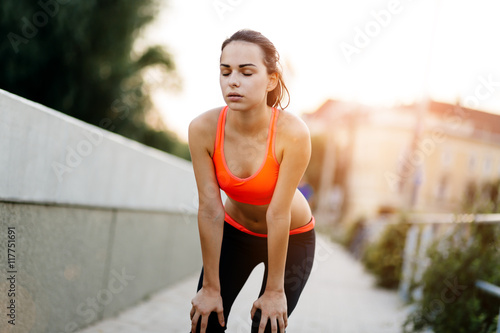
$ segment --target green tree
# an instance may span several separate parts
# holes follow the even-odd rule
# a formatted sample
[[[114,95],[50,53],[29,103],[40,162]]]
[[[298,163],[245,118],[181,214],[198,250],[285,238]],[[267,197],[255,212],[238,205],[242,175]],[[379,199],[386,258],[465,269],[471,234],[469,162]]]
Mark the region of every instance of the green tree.
[[[162,46],[152,46],[141,52],[135,51],[135,41],[145,26],[153,20],[159,9],[160,3],[156,0],[131,1],[123,0],[42,0],[38,1],[20,0],[5,0],[0,3],[0,35],[2,39],[0,46],[0,62],[2,66],[0,73],[0,88],[55,109],[79,119],[189,160],[189,152],[186,144],[180,141],[174,133],[153,127],[146,122],[147,113],[151,108],[151,101],[143,79],[144,70],[155,67],[171,76],[175,75],[173,58]]]

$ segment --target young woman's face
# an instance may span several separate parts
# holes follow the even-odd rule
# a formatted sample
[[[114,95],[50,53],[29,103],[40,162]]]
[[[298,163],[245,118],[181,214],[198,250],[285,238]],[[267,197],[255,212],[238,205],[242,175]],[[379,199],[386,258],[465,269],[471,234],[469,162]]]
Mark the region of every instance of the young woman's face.
[[[222,94],[227,105],[233,110],[245,110],[253,108],[265,106],[267,102],[267,92],[273,90],[277,83],[276,73],[269,75],[263,61],[263,52],[259,46],[252,43],[240,41],[234,41],[227,44],[221,54],[220,67],[220,83]]]

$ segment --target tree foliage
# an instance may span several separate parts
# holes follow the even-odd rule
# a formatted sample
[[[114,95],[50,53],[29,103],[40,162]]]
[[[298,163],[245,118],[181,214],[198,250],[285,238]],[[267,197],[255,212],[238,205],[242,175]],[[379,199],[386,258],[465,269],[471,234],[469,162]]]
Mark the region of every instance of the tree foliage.
[[[467,228],[461,226],[456,228],[454,233],[446,238],[437,240],[428,253],[432,263],[425,272],[423,278],[423,298],[416,302],[416,311],[410,314],[405,325],[404,332],[421,332],[430,327],[437,333],[492,333],[496,330],[500,300],[476,288],[475,284],[477,280],[484,280],[495,285],[500,285],[500,226],[496,224],[473,224]]]
[[[500,178],[495,180],[491,180],[481,183],[474,181],[470,181],[467,185],[463,200],[463,210],[469,213],[477,213],[481,214],[494,213],[500,213],[500,199],[499,195],[500,189]]]
[[[0,33],[2,40],[0,47],[0,60],[2,67],[0,74],[0,88],[60,111],[76,118],[157,148],[189,159],[189,152],[186,144],[181,142],[174,133],[154,128],[146,122],[146,116],[151,107],[150,97],[144,83],[143,74],[146,69],[156,67],[173,76],[175,67],[172,57],[162,46],[152,46],[141,52],[134,49],[136,39],[144,27],[153,20],[159,8],[159,2],[155,0],[132,1],[122,0],[42,0],[38,1],[20,0],[5,0],[0,3]]]

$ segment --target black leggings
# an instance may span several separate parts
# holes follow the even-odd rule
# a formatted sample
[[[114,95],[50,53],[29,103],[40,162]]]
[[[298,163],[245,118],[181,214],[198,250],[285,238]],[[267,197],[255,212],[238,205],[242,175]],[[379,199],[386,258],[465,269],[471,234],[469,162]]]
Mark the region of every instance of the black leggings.
[[[223,304],[226,327],[221,327],[215,312],[210,314],[206,333],[224,332],[227,327],[228,317],[234,301],[252,271],[259,263],[263,262],[265,266],[264,275],[259,297],[263,294],[266,286],[268,267],[267,238],[255,236],[236,229],[228,223],[224,223],[224,229],[219,267],[219,273],[221,293]],[[295,307],[312,269],[315,247],[315,231],[313,229],[302,233],[290,235],[285,269],[284,286],[287,302],[287,312],[289,317]],[[260,309],[253,317],[251,333],[258,332],[258,327],[260,323]],[[202,268],[198,286],[198,290],[202,288],[203,276]],[[270,320],[268,320],[265,332],[271,332]],[[198,323],[197,332],[200,332],[201,317]]]

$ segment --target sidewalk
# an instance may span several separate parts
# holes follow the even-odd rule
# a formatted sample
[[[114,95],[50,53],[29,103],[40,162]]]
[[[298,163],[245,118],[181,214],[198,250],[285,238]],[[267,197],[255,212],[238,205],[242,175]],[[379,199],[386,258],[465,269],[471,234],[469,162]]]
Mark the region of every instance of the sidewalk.
[[[343,333],[402,333],[401,326],[406,317],[407,311],[395,292],[374,288],[374,278],[365,272],[361,264],[351,257],[340,245],[331,242],[317,232],[316,256],[312,273],[296,308],[290,317],[287,332],[308,333],[328,332]],[[190,302],[195,293],[198,277],[198,273],[173,286],[154,295],[150,300],[124,312],[117,317],[105,320],[77,333],[188,333],[190,329],[189,311],[191,307]],[[250,309],[259,292],[263,270],[262,263],[253,272],[234,304],[228,322],[228,333],[250,333]]]

